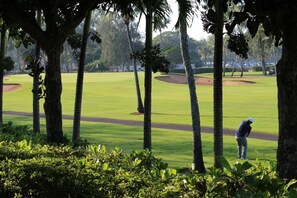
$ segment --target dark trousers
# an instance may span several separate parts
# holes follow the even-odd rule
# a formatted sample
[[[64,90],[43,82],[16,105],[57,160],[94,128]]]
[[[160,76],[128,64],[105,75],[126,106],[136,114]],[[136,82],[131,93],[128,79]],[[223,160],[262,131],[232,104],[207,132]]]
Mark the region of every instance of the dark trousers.
[[[247,151],[247,141],[246,137],[236,137],[236,139],[238,146],[238,158],[242,159],[246,159]]]

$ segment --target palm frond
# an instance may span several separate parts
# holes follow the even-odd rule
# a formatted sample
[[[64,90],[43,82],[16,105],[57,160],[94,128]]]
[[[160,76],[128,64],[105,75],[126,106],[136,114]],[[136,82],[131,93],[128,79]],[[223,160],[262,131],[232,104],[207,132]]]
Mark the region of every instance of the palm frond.
[[[169,5],[167,1],[168,0],[156,0],[153,2],[154,20],[154,30],[160,29],[166,27],[169,22],[170,22],[169,17],[171,10]]]
[[[199,6],[194,6],[199,2],[201,1],[197,0],[194,0],[196,1],[190,0],[176,0],[178,4],[179,8],[179,12],[178,19],[175,26],[176,29],[179,28],[179,24],[181,23],[185,23],[188,27],[190,24],[190,23],[196,15],[197,7]]]

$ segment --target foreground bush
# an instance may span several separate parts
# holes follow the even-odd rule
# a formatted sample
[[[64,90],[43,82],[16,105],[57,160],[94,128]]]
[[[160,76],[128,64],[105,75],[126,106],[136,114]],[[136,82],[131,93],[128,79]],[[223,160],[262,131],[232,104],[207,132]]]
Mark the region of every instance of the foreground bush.
[[[97,145],[90,145],[86,147],[73,148],[70,146],[54,146],[43,144],[33,143],[30,137],[25,140],[17,141],[0,141],[0,197],[121,197],[216,197],[296,197],[296,180],[288,181],[278,178],[273,164],[269,164],[265,162],[259,162],[252,164],[246,161],[243,163],[236,163],[233,167],[223,158],[225,172],[211,167],[206,175],[201,175],[190,171],[186,174],[179,173],[174,169],[169,169],[167,164],[156,158],[149,151],[135,151],[130,154],[124,154],[120,148],[109,151],[103,146]],[[15,134],[10,132],[0,133],[0,136],[9,134],[13,135]],[[11,137],[8,138],[16,140]]]
[[[0,124],[0,141],[10,141],[15,142],[23,140],[29,140],[33,142],[34,143],[45,144],[46,142],[46,135],[44,134],[38,133],[34,133],[32,129],[30,129],[30,127],[26,125],[13,125],[13,123],[11,122],[7,122],[9,123]]]

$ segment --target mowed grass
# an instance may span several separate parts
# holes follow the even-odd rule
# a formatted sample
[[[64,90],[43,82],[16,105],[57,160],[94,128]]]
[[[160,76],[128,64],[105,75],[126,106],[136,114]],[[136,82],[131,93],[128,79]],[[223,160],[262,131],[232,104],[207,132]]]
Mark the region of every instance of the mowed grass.
[[[128,126],[113,124],[86,122],[81,122],[81,134],[83,138],[88,140],[93,143],[104,145],[110,150],[116,147],[120,147],[125,153],[129,153],[134,150],[141,150],[143,147],[143,138],[142,127]],[[191,132],[187,132],[174,130],[154,129],[152,131],[152,151],[155,156],[162,159],[169,164],[169,167],[177,169],[187,167],[191,167],[193,158],[192,147],[192,136]],[[276,154],[277,142],[273,141],[260,140],[249,138],[248,141],[248,157],[250,162],[253,162],[257,160],[276,162]],[[212,166],[214,161],[213,154],[213,135],[203,133],[202,136],[203,156],[206,169]],[[224,157],[233,165],[237,160],[237,145],[234,137],[230,136],[224,136]],[[15,124],[21,125],[30,123],[33,118],[14,116],[3,116],[6,121],[10,120]],[[68,120],[64,120],[64,129],[67,137],[71,138],[72,121]],[[41,120],[41,125],[43,129],[45,128],[44,119]]]
[[[271,76],[264,77],[256,75],[251,76],[237,77],[226,77],[223,81],[250,81],[251,83],[236,85],[225,85],[223,88],[223,116],[224,128],[236,129],[241,121],[251,115],[255,120],[252,126],[254,131],[259,131],[268,133],[277,134],[278,126],[277,113],[276,78]],[[83,98],[82,116],[102,117],[143,121],[143,115],[135,115],[137,104],[135,85],[133,77],[133,73],[87,73],[85,76]],[[163,82],[153,79],[152,106],[152,122],[178,123],[183,124],[191,124],[190,106],[188,86],[184,84],[176,84]],[[6,83],[18,83],[22,84],[22,88],[16,91],[10,92],[4,94],[4,110],[32,112],[32,97],[31,90],[32,78],[27,75],[16,75],[7,77]],[[213,126],[213,86],[198,85],[196,86],[202,126]],[[63,91],[62,96],[63,110],[63,114],[73,115],[75,88],[76,74],[63,74]],[[143,95],[143,73],[139,73],[140,77],[140,82]],[[43,103],[41,99],[41,108]]]
[[[256,75],[252,75],[241,78],[237,77],[225,77],[225,81],[250,81],[254,83],[235,85],[226,85],[223,89],[223,114],[224,128],[229,128],[235,130],[240,122],[250,116],[254,117],[253,131],[258,131],[276,134],[278,126],[277,115],[276,85],[275,78],[270,76],[264,77]],[[137,104],[133,73],[94,73],[85,75],[82,116],[102,117],[143,121],[143,115],[135,115]],[[183,84],[174,84],[153,80],[152,122],[191,124],[189,96],[188,86]],[[142,127],[127,126],[101,123],[81,122],[81,136],[92,142],[105,145],[111,149],[119,145],[125,152],[142,149],[143,140]],[[189,132],[157,129],[152,128],[153,153],[162,158],[174,168],[191,166],[192,158],[192,134]],[[32,97],[31,90],[32,78],[27,75],[7,76],[5,83],[20,83],[23,87],[17,91],[4,93],[4,111],[19,111],[32,112]],[[213,127],[213,86],[197,85],[197,92],[201,118],[201,125]],[[249,139],[249,149],[248,158],[253,159],[266,159],[275,161],[276,149],[276,142],[253,139]],[[63,92],[62,96],[63,114],[73,115],[76,74],[63,74]],[[202,135],[204,157],[207,167],[213,164],[213,136],[209,134]],[[231,162],[236,160],[236,143],[233,136],[224,136],[224,154]],[[16,123],[31,125],[32,121],[28,118],[5,116],[6,121],[11,120]],[[64,131],[71,138],[72,121],[64,120]],[[140,73],[140,81],[143,94],[143,73]],[[43,101],[41,99],[41,111],[43,111],[42,106]],[[44,129],[44,120],[42,120]]]

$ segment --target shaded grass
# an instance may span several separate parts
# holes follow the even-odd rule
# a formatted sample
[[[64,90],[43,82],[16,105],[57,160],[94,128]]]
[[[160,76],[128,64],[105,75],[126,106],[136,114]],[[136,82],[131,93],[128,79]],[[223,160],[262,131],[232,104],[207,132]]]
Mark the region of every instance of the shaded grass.
[[[128,126],[113,124],[86,122],[82,122],[81,133],[81,137],[93,143],[104,145],[109,149],[112,149],[119,146],[125,153],[129,153],[134,150],[141,150],[143,147],[143,138],[142,127]],[[155,156],[162,159],[169,164],[170,167],[174,168],[191,167],[193,155],[192,152],[192,133],[183,131],[158,129],[152,128],[152,149]],[[271,141],[260,140],[249,138],[248,141],[248,157],[252,163],[255,159],[263,160],[276,161],[276,152],[277,142]],[[212,166],[213,162],[213,135],[209,134],[202,134],[203,151],[205,166],[208,167]],[[237,160],[237,145],[233,136],[224,136],[224,155],[231,163],[235,163]],[[26,117],[9,116],[5,116],[5,121],[12,120],[14,124],[26,124],[30,122],[30,118]],[[72,121],[64,120],[64,131],[67,137],[72,138]],[[44,128],[44,120],[41,120],[42,128]]]

